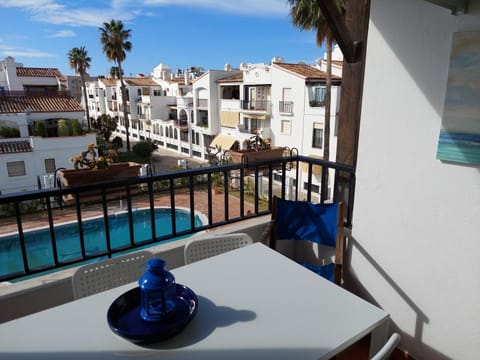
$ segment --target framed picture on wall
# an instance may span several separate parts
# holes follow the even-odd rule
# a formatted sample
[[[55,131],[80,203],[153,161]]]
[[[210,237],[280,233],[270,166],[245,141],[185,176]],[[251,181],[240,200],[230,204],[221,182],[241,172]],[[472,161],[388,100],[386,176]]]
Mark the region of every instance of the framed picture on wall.
[[[453,34],[450,58],[448,78],[442,121],[437,150],[437,159],[450,162],[480,165],[480,31],[458,32]]]

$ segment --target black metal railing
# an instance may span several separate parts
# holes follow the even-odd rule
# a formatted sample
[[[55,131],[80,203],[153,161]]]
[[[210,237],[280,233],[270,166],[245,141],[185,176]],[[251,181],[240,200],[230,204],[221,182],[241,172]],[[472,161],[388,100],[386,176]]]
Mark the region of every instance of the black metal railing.
[[[62,188],[56,180],[57,188],[21,193],[0,195],[0,216],[3,232],[10,231],[10,235],[0,234],[0,254],[3,258],[16,257],[17,268],[1,268],[0,281],[17,280],[47,271],[54,271],[97,258],[110,257],[117,253],[152,245],[157,245],[175,238],[187,236],[200,231],[241,221],[250,218],[270,214],[273,195],[291,199],[323,202],[328,200],[320,196],[321,192],[313,180],[318,184],[320,175],[325,177],[329,171],[334,174],[330,181],[336,201],[344,201],[346,208],[345,226],[351,226],[355,184],[355,173],[352,167],[303,156],[289,156],[274,161],[251,164],[229,164],[150,175],[125,180]],[[65,223],[69,224],[72,237],[70,247],[77,249],[75,253],[69,253],[58,237],[61,228]],[[126,240],[120,244],[116,243],[119,235],[115,233],[116,219],[120,216],[128,225],[125,232]],[[183,229],[177,228],[176,209],[189,209],[187,217],[189,225]],[[95,219],[96,229],[102,233],[102,244],[92,243],[88,236],[91,226],[90,219]],[[160,229],[156,223],[156,210],[163,207],[171,221]],[[143,208],[143,227],[147,235],[140,236],[134,227],[134,216]],[[39,235],[29,236],[33,226],[38,232],[41,227],[47,235],[42,249],[39,244]],[[196,211],[203,214],[204,223],[197,223]],[[221,195],[212,194],[214,187],[221,191]],[[44,257],[47,252],[46,260],[39,261],[38,257]],[[15,247],[17,252],[12,252],[11,247]]]
[[[241,103],[241,108],[242,110],[263,111],[269,111],[271,102],[270,101],[262,100],[242,100]]]

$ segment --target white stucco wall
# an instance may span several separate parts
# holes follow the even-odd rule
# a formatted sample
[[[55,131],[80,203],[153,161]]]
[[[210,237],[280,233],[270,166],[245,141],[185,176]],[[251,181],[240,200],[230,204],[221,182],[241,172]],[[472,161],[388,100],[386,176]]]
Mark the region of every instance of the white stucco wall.
[[[436,151],[445,95],[452,33],[457,31],[480,30],[480,0],[470,0],[468,14],[454,16],[447,10],[422,0],[372,0],[368,43],[359,147],[355,205],[349,269],[357,279],[357,288],[391,314],[394,329],[402,333],[401,347],[407,348],[416,359],[478,359],[480,351],[480,333],[478,321],[480,313],[480,262],[478,258],[480,251],[480,168],[442,163],[436,159]]]
[[[96,139],[94,133],[80,136],[60,137],[53,138],[31,137],[27,139],[31,142],[32,152],[2,154],[0,157],[0,190],[2,194],[27,191],[38,189],[37,182],[37,175],[41,181],[46,174],[45,167],[45,159],[49,159],[54,158],[56,168],[64,167],[67,168],[73,168],[73,164],[69,162],[70,158],[79,154],[86,149],[87,145],[91,143],[96,143]],[[23,161],[25,165],[26,175],[22,176],[9,177],[7,170],[7,163],[15,161]],[[16,140],[27,140],[24,138],[18,138],[14,139],[5,139],[5,141]]]

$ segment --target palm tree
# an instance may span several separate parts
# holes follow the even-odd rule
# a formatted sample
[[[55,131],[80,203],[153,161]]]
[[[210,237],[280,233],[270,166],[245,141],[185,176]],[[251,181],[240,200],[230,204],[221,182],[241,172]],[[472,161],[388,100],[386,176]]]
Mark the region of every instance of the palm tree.
[[[110,23],[105,22],[101,28],[99,28],[100,34],[100,41],[102,45],[102,50],[106,55],[107,59],[116,63],[118,68],[117,74],[120,81],[124,117],[126,133],[127,147],[127,151],[130,152],[129,129],[129,121],[126,103],[126,97],[125,86],[123,78],[122,62],[125,60],[127,51],[131,51],[132,45],[130,41],[126,41],[131,37],[131,29],[125,30],[122,22],[111,19]]]
[[[109,74],[111,78],[115,78],[115,79],[119,78],[118,73],[119,75],[119,68],[116,66],[112,66],[110,69],[110,70]],[[122,75],[124,75],[123,71],[122,70]]]
[[[83,97],[84,97],[88,131],[91,132],[90,120],[90,116],[89,112],[88,101],[86,89],[85,80],[87,74],[86,70],[90,67],[91,58],[89,57],[86,49],[83,46],[79,48],[76,47],[71,49],[67,54],[70,66],[75,72],[79,74],[81,79],[83,92]]]
[[[303,30],[316,30],[316,43],[319,48],[325,40],[326,44],[327,66],[325,102],[324,145],[323,158],[328,161],[329,157],[330,124],[331,102],[331,86],[332,66],[331,61],[334,39],[333,34],[316,0],[288,0],[290,7],[290,13],[292,17],[293,25]],[[322,194],[322,198],[326,198],[328,190],[328,174],[324,179],[322,176],[322,184],[321,188]],[[342,14],[345,14],[345,0],[336,0],[336,4]]]

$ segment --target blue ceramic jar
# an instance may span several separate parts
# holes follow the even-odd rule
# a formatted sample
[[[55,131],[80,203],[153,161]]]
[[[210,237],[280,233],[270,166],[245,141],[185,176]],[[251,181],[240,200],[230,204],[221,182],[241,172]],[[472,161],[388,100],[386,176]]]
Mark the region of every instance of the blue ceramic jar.
[[[166,262],[161,259],[155,258],[148,261],[146,267],[146,271],[139,280],[139,285],[141,293],[141,305],[140,316],[146,321],[152,322],[165,320],[174,314],[175,308],[176,285],[174,275],[165,269]]]

